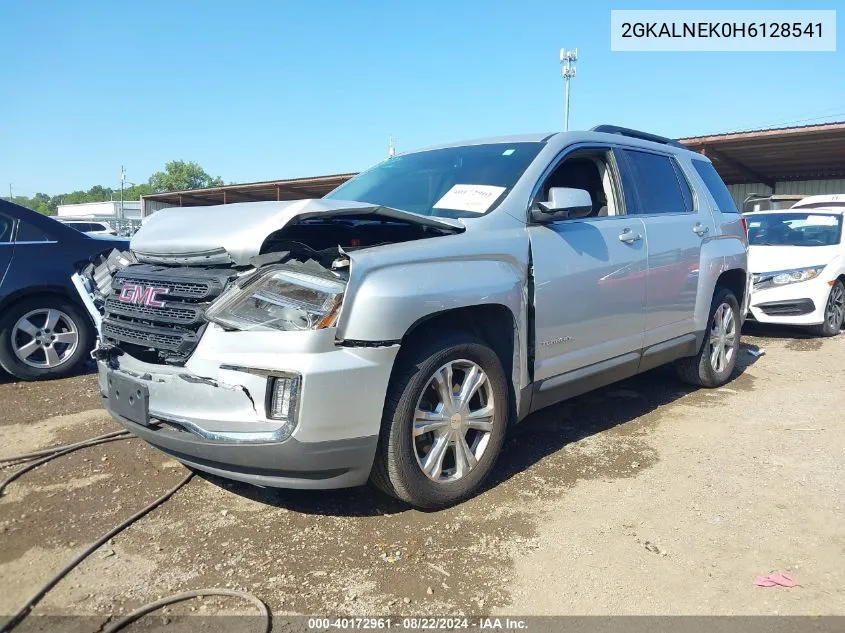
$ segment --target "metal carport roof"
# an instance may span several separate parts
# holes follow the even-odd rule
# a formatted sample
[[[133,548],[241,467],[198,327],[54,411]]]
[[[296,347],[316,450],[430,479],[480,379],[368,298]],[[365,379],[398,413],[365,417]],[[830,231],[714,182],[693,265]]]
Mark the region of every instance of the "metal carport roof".
[[[822,124],[748,131],[684,138],[678,139],[682,144],[709,157],[727,184],[759,182],[774,188],[775,181],[823,179],[845,177],[845,121]]]
[[[143,196],[144,201],[161,202],[178,206],[206,206],[239,202],[278,200],[293,200],[307,198],[320,198],[351,178],[353,173],[314,177],[258,182],[172,192],[164,192]]]

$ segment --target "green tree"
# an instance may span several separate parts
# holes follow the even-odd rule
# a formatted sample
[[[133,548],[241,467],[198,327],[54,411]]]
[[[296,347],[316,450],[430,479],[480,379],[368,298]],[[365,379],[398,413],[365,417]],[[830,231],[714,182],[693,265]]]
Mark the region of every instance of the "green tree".
[[[170,161],[165,166],[165,170],[154,173],[147,183],[133,184],[123,189],[123,201],[139,200],[141,196],[148,195],[161,191],[173,191],[223,185],[223,178],[209,176],[196,162]],[[58,206],[62,204],[71,204],[93,202],[101,202],[120,199],[120,189],[96,184],[87,191],[80,190],[51,196],[44,193],[36,193],[34,197],[14,196],[12,202],[46,215],[56,215]]]
[[[141,196],[148,195],[156,192],[153,186],[148,183],[138,183],[140,184],[133,185],[124,189],[124,195],[123,193],[124,200],[139,200]],[[115,198],[115,199],[119,198],[119,190]]]
[[[186,190],[224,185],[221,177],[212,177],[195,162],[188,162],[180,160],[175,160],[166,163],[164,171],[155,172],[149,179],[149,185],[157,192]]]

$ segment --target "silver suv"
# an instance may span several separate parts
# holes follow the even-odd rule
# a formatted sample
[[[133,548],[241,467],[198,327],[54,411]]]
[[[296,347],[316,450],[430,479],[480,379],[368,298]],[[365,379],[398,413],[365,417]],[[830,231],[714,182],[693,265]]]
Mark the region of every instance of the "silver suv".
[[[728,382],[736,362],[748,296],[746,232],[733,201],[709,160],[667,139],[609,125],[585,132],[527,135],[439,146],[394,157],[357,176],[322,199],[160,210],[132,237],[132,264],[108,262],[88,270],[85,280],[100,319],[99,378],[105,406],[126,428],[192,468],[263,486],[317,489],[356,486],[370,481],[388,493],[422,509],[448,505],[472,495],[492,469],[509,427],[542,407],[673,361],[683,380],[710,388]]]

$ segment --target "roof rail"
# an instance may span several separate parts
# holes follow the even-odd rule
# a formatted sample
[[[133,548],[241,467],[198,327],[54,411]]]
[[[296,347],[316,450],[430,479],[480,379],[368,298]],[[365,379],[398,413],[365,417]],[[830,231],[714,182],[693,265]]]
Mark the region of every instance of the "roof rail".
[[[628,128],[612,125],[603,124],[594,127],[589,131],[604,133],[616,134],[658,143],[669,145],[684,149],[688,149],[676,140]]]

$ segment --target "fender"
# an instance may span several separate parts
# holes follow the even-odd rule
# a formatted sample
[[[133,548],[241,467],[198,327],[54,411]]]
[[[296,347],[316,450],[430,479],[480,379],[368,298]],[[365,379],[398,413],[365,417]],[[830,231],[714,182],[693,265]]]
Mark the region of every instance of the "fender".
[[[722,234],[709,238],[703,242],[701,250],[699,285],[694,316],[695,330],[702,333],[708,328],[709,312],[712,299],[717,281],[722,274],[730,270],[741,270],[744,274],[747,269],[747,248],[742,238],[734,231],[733,222],[729,222],[730,215],[726,214],[721,216],[724,223],[721,228]],[[747,306],[748,294],[746,283],[745,292],[740,308]],[[739,216],[737,215],[736,224],[742,232]]]
[[[520,389],[528,383],[526,360],[527,332],[527,282],[529,251],[528,238],[524,228],[511,227],[480,232],[471,232],[367,249],[350,254],[350,278],[338,323],[337,339],[361,342],[400,341],[414,324],[427,317],[450,309],[491,304],[503,305],[510,310],[517,328],[515,343],[519,357],[519,370],[514,372],[514,379]]]

